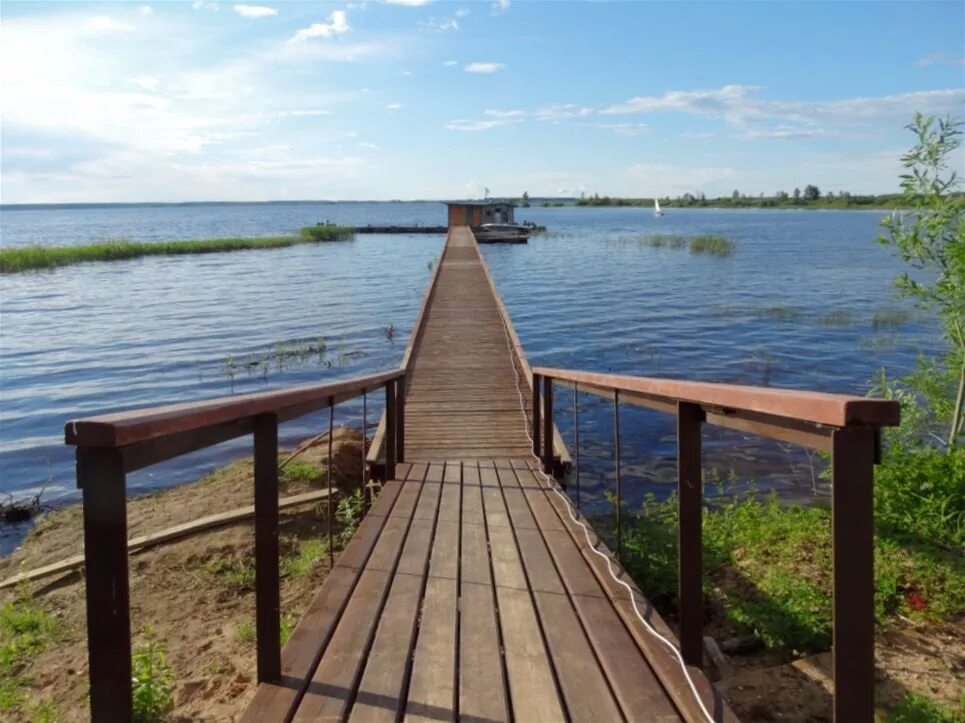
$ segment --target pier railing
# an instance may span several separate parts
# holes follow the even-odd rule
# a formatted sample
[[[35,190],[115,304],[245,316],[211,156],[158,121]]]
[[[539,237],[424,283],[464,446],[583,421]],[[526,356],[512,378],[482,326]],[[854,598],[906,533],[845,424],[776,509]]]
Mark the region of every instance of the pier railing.
[[[253,434],[254,470],[254,511],[257,672],[259,683],[281,679],[278,472],[278,425],[383,388],[385,392],[385,472],[391,479],[396,461],[404,454],[404,414],[401,402],[405,372],[397,370],[326,384],[304,386],[273,392],[229,397],[69,421],[65,428],[66,444],[76,446],[78,488],[82,489],[91,716],[93,721],[130,721],[132,713],[131,644],[128,556],[126,473],[248,434]],[[334,415],[329,415],[329,440]]]
[[[836,721],[871,721],[874,716],[874,671],[873,468],[880,460],[880,428],[899,424],[900,408],[897,402],[803,391],[613,375],[548,368],[533,369],[532,423],[533,453],[541,459],[545,473],[553,470],[553,384],[562,384],[572,389],[576,406],[579,391],[613,400],[617,555],[622,554],[619,404],[640,406],[676,415],[677,426],[678,572],[679,634],[682,655],[689,665],[702,665],[702,496],[701,437],[704,423],[790,442],[831,453],[832,474],[833,648],[834,714]],[[579,471],[578,435],[574,456]]]

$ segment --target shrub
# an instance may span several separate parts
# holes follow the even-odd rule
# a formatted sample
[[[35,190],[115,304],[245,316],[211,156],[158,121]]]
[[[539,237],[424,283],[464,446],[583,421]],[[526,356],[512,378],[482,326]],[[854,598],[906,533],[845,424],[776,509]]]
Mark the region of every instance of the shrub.
[[[151,627],[146,627],[144,634],[144,640],[134,651],[132,657],[133,719],[136,723],[156,723],[163,720],[173,706],[174,675],[166,661],[166,654],[162,645],[155,640]]]

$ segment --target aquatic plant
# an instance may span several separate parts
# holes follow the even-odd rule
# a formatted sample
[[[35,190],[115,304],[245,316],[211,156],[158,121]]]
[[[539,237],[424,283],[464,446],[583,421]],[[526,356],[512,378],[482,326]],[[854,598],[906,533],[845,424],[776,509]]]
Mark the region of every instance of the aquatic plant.
[[[355,233],[354,227],[341,226],[328,223],[312,226],[308,226],[300,228],[300,233],[301,237],[315,241],[335,241],[351,239]]]
[[[729,256],[734,252],[735,244],[731,241],[720,236],[710,235],[699,235],[690,239],[689,246],[691,254],[708,254],[723,257]]]
[[[324,242],[350,237],[355,231],[344,227],[333,227],[337,230],[321,227],[323,231],[310,233],[297,236],[284,236],[153,242],[141,242],[120,240],[70,246],[55,246],[35,245],[7,248],[0,248],[0,273],[16,273],[31,270],[46,269],[96,261],[118,261],[150,256],[189,255],[248,250],[275,249],[296,245]]]
[[[912,316],[909,311],[902,309],[884,309],[875,311],[872,318],[872,326],[875,330],[884,329],[886,330],[899,328],[909,322]]]
[[[854,317],[850,312],[843,310],[836,310],[820,316],[815,320],[818,325],[830,328],[846,328],[854,325]]]

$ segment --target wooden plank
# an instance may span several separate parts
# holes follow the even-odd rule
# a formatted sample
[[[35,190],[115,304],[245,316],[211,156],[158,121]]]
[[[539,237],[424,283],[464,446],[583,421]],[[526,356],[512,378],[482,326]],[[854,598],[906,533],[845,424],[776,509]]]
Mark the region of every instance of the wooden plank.
[[[288,683],[259,685],[254,697],[242,717],[243,723],[259,723],[266,720],[281,720],[286,716],[299,699],[307,678],[311,676],[335,629],[360,577],[362,569],[374,550],[402,485],[399,481],[390,481],[385,486],[374,504],[337,560],[334,569],[330,572],[320,590],[299,622],[282,651],[282,680]],[[295,687],[291,681],[299,681]]]
[[[379,619],[408,534],[411,517],[396,514],[396,509],[410,497],[408,488],[415,488],[417,493],[421,483],[406,482],[387,519],[372,553],[311,680],[294,716],[293,721],[313,721],[322,718],[344,718],[353,702],[366,657],[373,641]]]
[[[459,662],[458,709],[460,719],[483,721],[510,720],[509,701],[505,686],[505,671],[497,622],[496,609],[484,521],[479,472],[477,467],[467,463],[463,467],[463,483],[462,538],[460,564]]]
[[[606,563],[590,550],[585,540],[583,531],[570,520],[565,503],[548,489],[545,494],[591,570],[658,679],[684,719],[689,722],[706,723],[706,717],[699,708],[676,660],[661,642],[644,629],[632,607],[625,589],[614,581],[607,570]],[[613,569],[621,572],[621,578],[635,590],[639,600],[638,605],[658,633],[677,644],[672,631],[639,591],[592,529],[588,525],[591,545],[608,558]],[[721,722],[736,721],[736,717],[698,668],[688,668],[702,699],[716,720]],[[583,524],[589,524],[580,515]]]

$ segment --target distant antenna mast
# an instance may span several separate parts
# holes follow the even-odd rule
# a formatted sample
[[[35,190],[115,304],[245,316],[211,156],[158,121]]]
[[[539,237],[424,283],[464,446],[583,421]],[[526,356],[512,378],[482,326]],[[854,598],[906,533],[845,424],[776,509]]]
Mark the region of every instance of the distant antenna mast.
[[[484,199],[488,199],[489,194],[490,192],[488,188],[489,187],[484,187]]]

